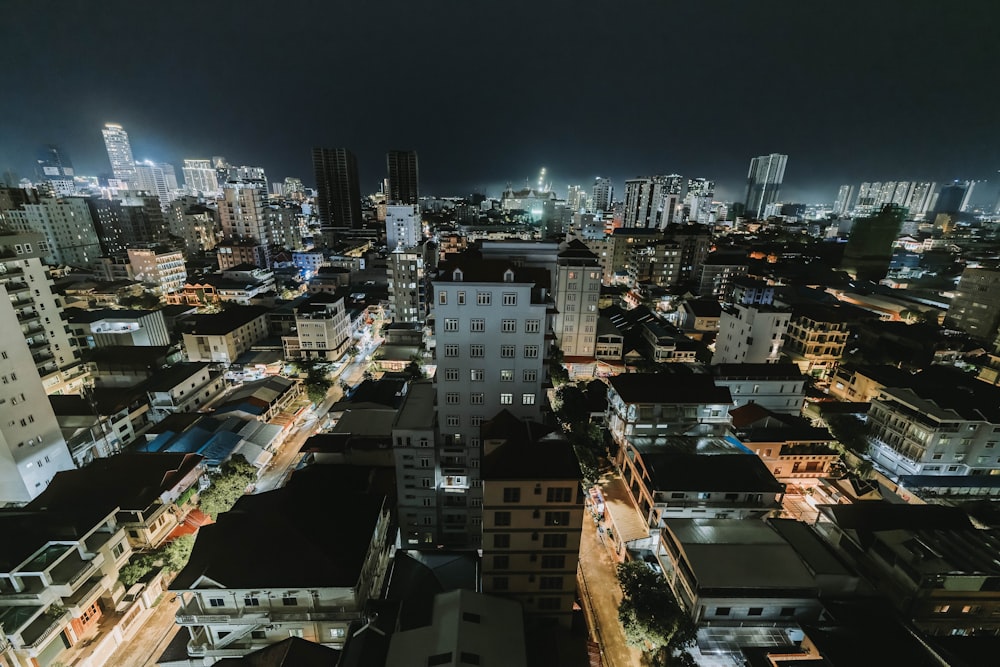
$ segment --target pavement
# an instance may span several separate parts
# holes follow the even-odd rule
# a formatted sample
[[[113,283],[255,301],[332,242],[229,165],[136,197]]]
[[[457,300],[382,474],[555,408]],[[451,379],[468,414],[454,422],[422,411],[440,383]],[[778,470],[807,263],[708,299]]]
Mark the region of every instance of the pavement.
[[[642,651],[627,645],[622,627],[618,619],[618,611],[623,595],[617,579],[616,569],[617,563],[611,546],[606,543],[608,539],[598,534],[596,525],[589,515],[585,516],[581,544],[578,577],[580,581],[581,598],[592,634],[601,647],[604,667],[637,667],[641,665]]]
[[[106,665],[117,667],[150,667],[154,666],[163,650],[179,631],[188,632],[175,624],[175,615],[180,605],[176,595],[168,591],[163,595],[153,612],[133,636],[122,644],[107,660]]]

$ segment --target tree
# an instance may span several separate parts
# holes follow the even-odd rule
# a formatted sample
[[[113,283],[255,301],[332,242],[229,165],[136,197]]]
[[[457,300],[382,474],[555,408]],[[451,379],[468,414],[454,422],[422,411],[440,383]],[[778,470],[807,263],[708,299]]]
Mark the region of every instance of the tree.
[[[241,455],[236,454],[221,466],[220,472],[211,477],[211,485],[200,494],[200,510],[214,519],[220,514],[230,510],[233,506],[246,491],[249,485],[257,480],[257,470]]]
[[[325,371],[319,366],[314,365],[308,368],[307,376],[304,382],[308,398],[312,403],[317,404],[321,403],[325,398],[328,391],[333,384],[329,379]]]
[[[858,455],[863,456],[868,454],[869,445],[868,440],[868,427],[864,422],[849,414],[830,414],[826,419],[830,432],[844,448]]]
[[[626,639],[629,644],[640,648],[654,656],[654,660],[684,664],[690,660],[685,651],[695,640],[695,627],[689,616],[679,605],[665,580],[641,561],[631,561],[618,566],[617,574],[624,596],[619,611],[619,619],[625,631]]]
[[[172,572],[179,572],[187,563],[191,554],[194,545],[195,539],[194,535],[184,535],[176,538],[159,550],[159,554],[163,561],[165,568]]]
[[[586,396],[582,390],[574,385],[565,384],[557,390],[557,406],[552,407],[562,423],[566,424],[572,431],[589,422],[589,409]]]

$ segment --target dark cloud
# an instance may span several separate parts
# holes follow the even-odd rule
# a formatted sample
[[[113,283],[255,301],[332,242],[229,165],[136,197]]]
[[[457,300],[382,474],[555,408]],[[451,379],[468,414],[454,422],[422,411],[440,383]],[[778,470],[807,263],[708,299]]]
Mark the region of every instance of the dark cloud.
[[[185,157],[226,156],[235,162],[264,165],[273,181],[292,174],[311,182],[309,150],[313,145],[350,147],[360,158],[364,191],[374,189],[384,170],[384,151],[395,148],[418,149],[424,193],[454,194],[534,177],[544,165],[558,187],[607,174],[620,186],[626,176],[673,172],[717,179],[721,192],[738,198],[750,156],[772,152],[789,153],[786,195],[804,199],[832,199],[837,184],[872,179],[991,178],[1000,167],[994,69],[1000,60],[1000,42],[991,31],[1000,16],[995,0],[945,4],[925,1],[756,2],[568,1],[487,3],[464,0],[343,2],[180,1],[161,3],[7,0],[0,32],[6,76],[0,131],[0,166],[29,172],[37,145],[54,141],[65,147],[81,172],[108,171],[99,129],[105,121],[121,122],[130,133],[137,157],[179,162]]]

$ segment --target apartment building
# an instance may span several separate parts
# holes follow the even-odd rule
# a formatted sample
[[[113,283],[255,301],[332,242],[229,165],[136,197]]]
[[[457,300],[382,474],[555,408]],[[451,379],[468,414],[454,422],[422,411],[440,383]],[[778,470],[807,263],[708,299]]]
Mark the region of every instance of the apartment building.
[[[424,258],[424,250],[421,245],[407,248],[397,247],[388,256],[389,298],[390,315],[393,322],[423,322],[427,311]]]
[[[835,369],[843,355],[851,333],[849,323],[852,319],[842,307],[810,306],[798,306],[794,310],[791,318],[787,325],[783,350],[785,354],[792,362],[797,364],[804,374],[821,379],[830,375]]]
[[[892,475],[996,475],[1000,469],[1000,388],[982,383],[974,377],[955,368],[934,365],[913,376],[907,384],[883,388],[879,396],[872,401],[867,420],[870,428],[869,451],[875,463]]]
[[[177,292],[182,290],[187,280],[187,273],[183,253],[179,250],[161,247],[151,248],[128,248],[127,253],[135,280],[141,282],[159,296]]]
[[[325,361],[338,361],[354,342],[352,320],[346,304],[349,294],[347,289],[341,289],[332,294],[323,292],[314,294],[307,300],[294,308],[296,329],[295,335],[281,337],[286,359],[311,359]]]
[[[236,306],[215,314],[193,316],[184,323],[190,327],[183,335],[184,348],[190,362],[215,362],[231,364],[240,356],[268,334],[267,321],[268,309],[256,306]]]
[[[712,360],[712,364],[759,364],[776,363],[780,360],[785,335],[791,315],[789,310],[758,304],[750,305],[733,304],[723,307],[719,325],[719,331]]]
[[[712,365],[711,370],[716,385],[727,387],[730,391],[734,408],[742,407],[752,402],[766,409],[777,413],[796,415],[800,414],[804,403],[806,378],[797,365],[788,363],[723,363]]]
[[[43,258],[46,264],[85,267],[95,264],[103,252],[86,197],[66,197],[62,198],[43,198],[34,203],[24,203],[18,208],[6,211],[5,217],[10,227],[23,232],[37,232],[42,234],[45,242]]]
[[[397,487],[398,518],[401,540],[405,548],[419,548],[437,544],[466,543],[465,530],[471,524],[467,515],[470,508],[470,478],[466,447],[458,446],[443,447],[437,437],[436,388],[431,381],[411,382],[392,426],[392,437]]]
[[[197,411],[218,396],[225,389],[226,385],[221,373],[211,371],[211,364],[203,362],[192,362],[178,364],[162,369],[144,383],[143,387],[147,393],[149,402],[149,418],[153,423],[158,422],[172,414]]]
[[[66,308],[66,322],[77,348],[82,350],[100,347],[117,346],[170,346],[170,335],[162,310],[152,310],[94,309]]]
[[[584,512],[579,467],[573,448],[568,442],[542,425],[511,419],[510,413],[501,413],[484,431],[484,456],[482,468],[483,488],[482,591],[486,593],[518,600],[529,622],[553,622],[567,628],[571,625]]]
[[[580,240],[573,240],[560,249],[556,259],[557,268],[555,274],[555,298],[556,312],[553,325],[556,341],[565,358],[580,357],[593,358],[596,350],[597,322],[599,317],[598,308],[601,284],[601,276],[598,258]]]

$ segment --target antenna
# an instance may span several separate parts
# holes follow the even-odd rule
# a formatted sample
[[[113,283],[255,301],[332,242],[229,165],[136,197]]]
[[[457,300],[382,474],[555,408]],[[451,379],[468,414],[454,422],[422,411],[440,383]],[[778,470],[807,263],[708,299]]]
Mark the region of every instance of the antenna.
[[[366,623],[360,628],[352,634],[352,638],[356,638],[366,630],[370,628],[375,632],[382,636],[387,636],[384,631],[373,625],[378,617],[378,612],[373,612],[366,615]]]

